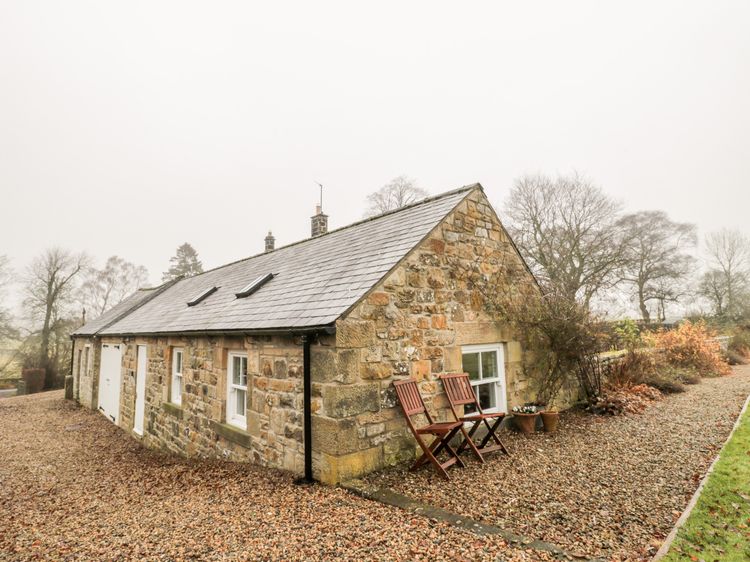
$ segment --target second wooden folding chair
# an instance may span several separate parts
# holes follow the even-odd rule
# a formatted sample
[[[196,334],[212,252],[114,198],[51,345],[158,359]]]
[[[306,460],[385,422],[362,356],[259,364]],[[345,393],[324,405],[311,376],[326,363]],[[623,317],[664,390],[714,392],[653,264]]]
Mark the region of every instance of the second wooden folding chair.
[[[463,433],[464,440],[469,439],[462,421],[446,422],[434,422],[424,403],[415,380],[411,378],[393,382],[401,406],[410,429],[421,448],[424,452],[409,470],[415,470],[429,461],[444,478],[449,479],[446,469],[455,464],[465,468],[464,463],[459,457],[456,451],[451,447],[450,442],[459,432]],[[416,428],[411,417],[423,413],[428,421],[428,425]],[[450,457],[446,462],[440,462],[437,457],[442,450],[446,451]],[[424,435],[433,435],[433,441],[429,444],[425,443]]]
[[[484,413],[472,386],[468,373],[442,374],[440,378],[443,384],[452,412],[457,420],[472,424],[467,437],[457,450],[458,455],[468,446],[484,462],[482,452],[487,453],[500,450],[509,455],[509,452],[496,434],[506,414],[501,412]],[[487,433],[479,444],[474,443],[473,436],[482,424],[486,425]],[[466,405],[473,405],[476,411],[467,415],[458,415],[457,407]],[[490,425],[490,420],[494,421]]]

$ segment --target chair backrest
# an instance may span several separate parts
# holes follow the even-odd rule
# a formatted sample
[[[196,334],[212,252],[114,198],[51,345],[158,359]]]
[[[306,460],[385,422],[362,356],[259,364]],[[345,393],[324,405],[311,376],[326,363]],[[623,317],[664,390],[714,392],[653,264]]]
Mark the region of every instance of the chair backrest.
[[[408,417],[422,413],[426,413],[426,408],[418,388],[416,381],[412,378],[393,382],[398,398],[405,415]]]
[[[447,398],[452,406],[456,406],[468,404],[478,404],[477,398],[471,385],[468,373],[457,373],[441,375],[440,378],[443,383]]]

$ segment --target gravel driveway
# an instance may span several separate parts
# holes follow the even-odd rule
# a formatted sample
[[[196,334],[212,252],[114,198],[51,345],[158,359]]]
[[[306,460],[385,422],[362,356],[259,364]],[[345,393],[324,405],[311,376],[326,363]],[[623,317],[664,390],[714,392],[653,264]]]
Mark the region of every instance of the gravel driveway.
[[[341,489],[320,486],[298,487],[289,475],[248,465],[187,461],[146,450],[99,414],[65,402],[60,391],[0,400],[0,560],[237,560],[546,560],[544,553],[510,549],[497,537],[486,538],[354,496]]]
[[[370,487],[385,487],[454,512],[530,537],[559,545],[572,553],[618,560],[647,560],[667,535],[728,435],[750,390],[750,365],[734,369],[733,375],[716,379],[705,379],[684,393],[671,396],[651,406],[643,413],[612,418],[573,414],[562,416],[559,434],[507,435],[504,439],[512,454],[510,458],[495,453],[484,466],[473,460],[465,471],[451,470],[451,484],[447,485],[430,471],[406,472],[405,468],[386,471],[367,478]]]

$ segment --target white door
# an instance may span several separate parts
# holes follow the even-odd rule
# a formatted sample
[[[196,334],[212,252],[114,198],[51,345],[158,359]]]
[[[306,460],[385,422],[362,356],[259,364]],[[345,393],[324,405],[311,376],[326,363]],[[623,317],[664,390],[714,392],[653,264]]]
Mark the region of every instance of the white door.
[[[101,361],[99,377],[99,390],[98,394],[99,410],[107,417],[116,424],[119,422],[120,386],[121,380],[122,358],[122,346],[118,344],[102,344]]]
[[[139,345],[137,349],[136,391],[135,406],[134,431],[139,435],[143,435],[145,410],[145,399],[147,368],[147,345]]]

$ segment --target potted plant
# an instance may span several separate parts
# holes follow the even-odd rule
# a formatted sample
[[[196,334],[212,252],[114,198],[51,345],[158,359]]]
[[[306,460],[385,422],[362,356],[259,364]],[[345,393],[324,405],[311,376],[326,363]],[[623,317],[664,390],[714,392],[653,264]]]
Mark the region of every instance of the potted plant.
[[[545,432],[555,432],[557,428],[559,420],[559,411],[553,406],[544,409],[540,412]]]
[[[534,432],[538,415],[538,408],[533,405],[525,405],[523,406],[516,406],[512,408],[513,418],[516,426],[523,434],[530,434]]]

